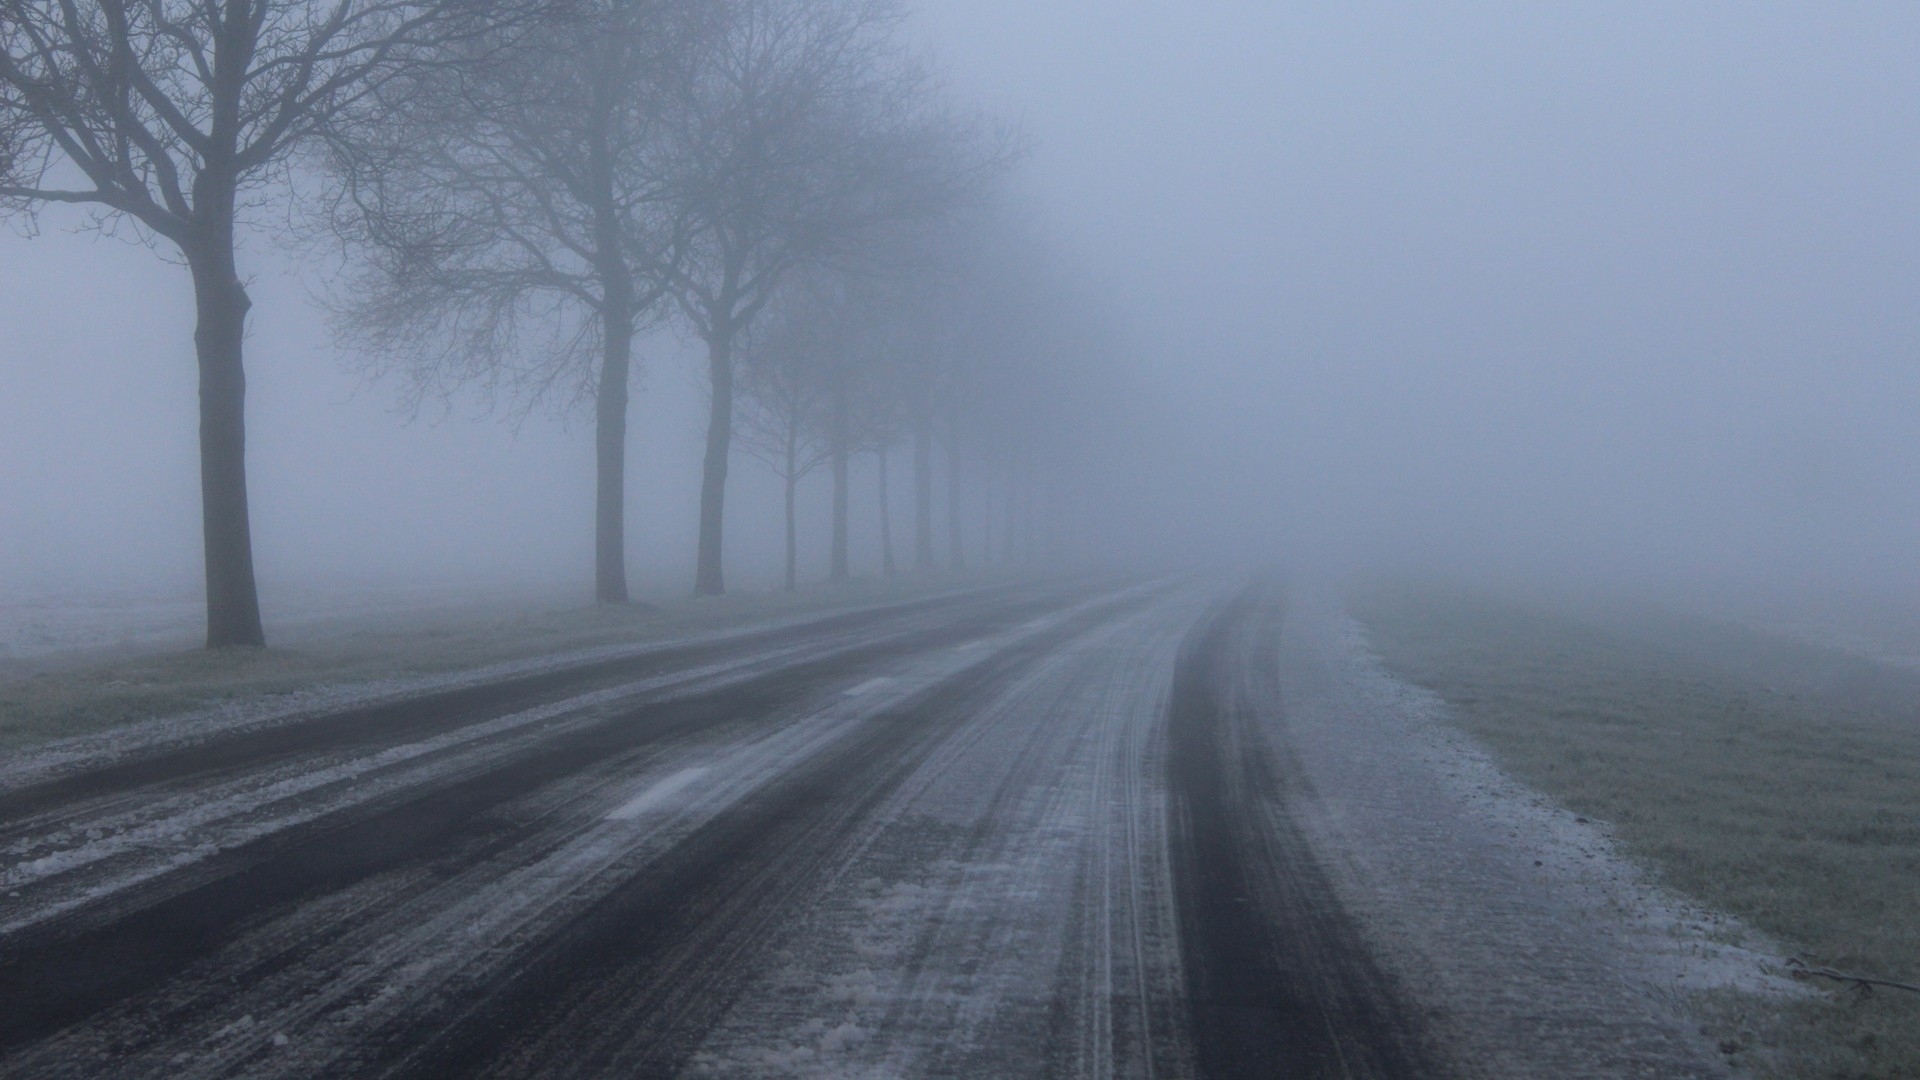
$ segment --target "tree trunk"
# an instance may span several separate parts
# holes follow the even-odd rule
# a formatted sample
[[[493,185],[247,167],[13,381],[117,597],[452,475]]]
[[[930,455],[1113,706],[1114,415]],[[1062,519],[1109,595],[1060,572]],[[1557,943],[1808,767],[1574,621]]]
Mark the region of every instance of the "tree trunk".
[[[915,556],[914,561],[915,570],[923,574],[932,573],[934,566],[932,511],[933,488],[931,423],[929,418],[921,417],[915,426],[914,439]]]
[[[1037,545],[1036,500],[1036,491],[1037,485],[1033,476],[1029,474],[1027,482],[1023,487],[1022,504],[1022,559],[1030,565],[1039,561],[1040,553]]]
[[[629,602],[624,543],[624,474],[633,323],[631,285],[616,274],[603,283],[603,358],[596,400],[596,601],[602,604],[625,604]]]
[[[787,593],[795,592],[797,585],[797,549],[796,504],[798,439],[796,418],[789,416],[787,423],[785,446],[784,493],[785,537],[785,565],[784,586]]]
[[[1046,488],[1038,479],[1030,479],[1028,505],[1029,521],[1027,531],[1030,561],[1037,564],[1044,564],[1049,561],[1049,527],[1048,522]]]
[[[610,39],[595,68],[592,121],[589,127],[589,176],[594,238],[594,267],[601,293],[600,311],[603,353],[596,394],[595,597],[600,604],[622,605],[629,602],[624,542],[626,437],[635,300],[632,274],[625,258],[620,217],[614,183],[615,162],[609,134],[614,107],[612,90],[616,49]]]
[[[796,488],[798,479],[789,473],[785,480],[785,568],[784,583],[785,591],[790,593],[796,591],[797,581]]]
[[[1055,562],[1057,540],[1055,526],[1055,515],[1053,505],[1053,482],[1049,483],[1036,490],[1034,497],[1034,523],[1036,560],[1044,564]]]
[[[722,566],[722,543],[724,495],[730,449],[733,394],[733,377],[731,328],[717,320],[709,340],[710,412],[703,466],[695,590],[696,597],[720,595],[725,592]]]
[[[850,577],[848,559],[848,479],[850,455],[845,438],[836,438],[831,463],[833,490],[831,566],[830,579],[837,582],[846,580]]]
[[[947,450],[948,524],[951,570],[965,571],[967,564],[963,540],[962,483],[961,461],[958,444],[959,435],[957,422],[949,421]]]
[[[993,532],[993,491],[994,483],[990,469],[983,469],[981,482],[982,504],[983,515],[982,519],[981,560],[983,568],[991,567],[994,561]]]
[[[1015,470],[1010,464],[1006,471],[1002,521],[1002,537],[1003,563],[1012,566],[1017,560],[1016,533],[1017,494]]]
[[[208,648],[265,645],[252,553],[245,461],[245,377],[243,363],[244,330],[250,299],[236,272],[231,215],[216,208],[207,218],[214,224],[187,255],[195,290],[197,319],[195,338],[199,377],[201,470]]]
[[[883,445],[877,452],[879,513],[882,547],[883,574],[888,578],[894,578],[897,572],[890,520],[890,504],[888,486],[888,449]]]

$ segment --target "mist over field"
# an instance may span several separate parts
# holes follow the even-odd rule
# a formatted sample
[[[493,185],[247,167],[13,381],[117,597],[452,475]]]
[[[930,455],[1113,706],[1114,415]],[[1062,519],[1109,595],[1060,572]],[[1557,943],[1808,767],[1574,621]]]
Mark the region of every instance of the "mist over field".
[[[1577,9],[1463,3],[1415,12],[1389,6],[1057,4],[951,0],[920,4],[908,33],[934,52],[953,96],[1018,123],[1034,145],[995,196],[1033,230],[1048,274],[1085,325],[1075,380],[1043,410],[1094,430],[1057,469],[1078,524],[1050,553],[1058,564],[1165,568],[1319,562],[1648,590],[1915,597],[1910,554],[1920,539],[1920,198],[1920,15],[1906,5],[1614,5]],[[517,582],[584,597],[591,580],[592,410],[487,402],[461,391],[405,417],[397,377],[368,378],[311,301],[338,283],[339,260],[286,240],[276,208],[242,231],[240,266],[253,298],[246,339],[249,490],[264,604],[304,590]],[[15,598],[119,591],[192,597],[200,581],[191,288],[187,273],[132,242],[78,232],[84,212],[53,206],[34,235],[0,235],[0,592]],[[638,337],[628,456],[627,559],[640,594],[682,594],[692,583],[705,402],[701,346],[681,327]],[[727,503],[731,585],[765,589],[780,581],[779,481],[736,451]],[[827,480],[817,473],[799,485],[801,576],[826,576]],[[856,575],[878,572],[873,476],[864,454],[854,465],[851,558]],[[911,477],[903,444],[893,454],[894,529],[907,544]]]
[[[0,0],[0,1075],[42,1078],[941,1078],[1915,1080],[1920,1055],[1920,4],[909,0]]]
[[[1032,170],[1064,226],[1109,274],[1157,401],[1178,403],[1162,438],[1181,447],[1147,474],[1186,502],[1170,518],[1205,535],[1156,530],[1170,549],[1203,550],[1207,537],[1325,546],[1364,559],[1559,573],[1662,586],[1695,575],[1758,588],[1819,584],[1911,590],[1910,550],[1920,524],[1920,425],[1914,422],[1920,335],[1920,158],[1915,13],[1899,6],[1620,4],[1574,10],[1463,3],[1432,9],[1231,4],[1177,11],[1136,4],[1095,31],[1092,5],[1003,19],[1023,32],[956,34],[956,69],[989,64],[1049,138]]]

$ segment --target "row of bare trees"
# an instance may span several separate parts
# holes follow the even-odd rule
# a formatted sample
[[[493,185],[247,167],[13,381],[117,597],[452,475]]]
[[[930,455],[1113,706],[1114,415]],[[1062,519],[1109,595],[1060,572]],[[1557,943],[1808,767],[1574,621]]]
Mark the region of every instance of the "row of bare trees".
[[[399,372],[413,400],[477,388],[522,402],[591,401],[596,429],[596,597],[626,601],[624,474],[634,339],[650,327],[674,322],[705,344],[709,403],[695,592],[723,592],[722,537],[741,343],[843,336],[844,395],[828,404],[848,415],[822,453],[844,482],[847,456],[875,442],[874,408],[853,404],[856,353],[877,347],[833,327],[881,304],[857,296],[908,237],[953,221],[1017,155],[1017,139],[946,102],[929,65],[905,45],[894,0],[0,0],[0,206],[30,223],[46,203],[85,204],[101,230],[125,229],[189,268],[196,296],[208,646],[263,644],[247,505],[243,344],[250,301],[237,260],[244,229],[274,219],[325,225],[348,258],[329,295],[342,332],[376,370]],[[789,477],[813,463],[796,448],[783,461]],[[769,376],[754,366],[755,401]]]
[[[897,572],[889,488],[891,453],[904,447],[911,457],[913,570],[926,573],[936,568],[936,473],[945,472],[946,564],[957,570],[968,566],[967,523],[980,524],[981,563],[1033,559],[1062,510],[1067,470],[1100,408],[1092,400],[1111,375],[1086,370],[1099,360],[1093,321],[1066,299],[1031,237],[1003,217],[973,213],[924,228],[874,236],[851,263],[805,267],[787,282],[744,343],[738,434],[742,447],[784,482],[785,586],[794,589],[797,577],[797,488],[802,479],[824,469],[832,482],[830,578],[849,577],[849,467],[856,458],[869,455],[876,484],[882,572]]]

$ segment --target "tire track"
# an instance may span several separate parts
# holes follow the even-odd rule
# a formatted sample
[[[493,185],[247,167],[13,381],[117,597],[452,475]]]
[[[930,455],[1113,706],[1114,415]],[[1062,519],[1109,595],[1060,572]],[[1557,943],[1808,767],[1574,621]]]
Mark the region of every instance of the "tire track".
[[[525,846],[531,834],[497,812],[507,804],[536,796],[621,755],[704,732],[774,721],[821,687],[878,663],[887,663],[1032,613],[1029,602],[980,615],[976,619],[841,651],[810,663],[779,667],[686,699],[607,713],[502,759],[493,755],[433,784],[416,784],[320,819],[280,830],[202,860],[191,872],[135,888],[48,931],[0,937],[0,1045],[23,1046],[124,999],[144,996],[200,958],[210,957],[277,917],[378,878],[406,877],[424,863],[484,859]],[[118,1036],[62,1041],[113,1056],[147,1054],[205,1004],[187,992],[187,1004],[153,1015],[123,1015]],[[320,946],[296,936],[294,944],[256,959],[244,974],[251,985],[301,963]]]
[[[184,867],[216,851],[230,849],[284,826],[322,815],[338,805],[371,800],[383,791],[417,785],[436,771],[459,770],[463,758],[511,753],[516,740],[525,743],[596,720],[623,703],[667,700],[764,672],[848,651],[884,638],[941,631],[942,624],[978,620],[993,606],[974,601],[900,620],[886,620],[879,630],[830,634],[810,643],[785,641],[606,687],[602,670],[581,693],[563,694],[520,712],[478,707],[463,723],[448,725],[445,707],[470,702],[469,690],[424,699],[427,720],[361,733],[368,711],[320,717],[290,730],[285,753],[248,771],[180,765],[173,750],[159,756],[184,771],[166,781],[62,804],[57,798],[77,784],[85,786],[124,777],[128,762],[108,759],[95,772],[10,794],[53,801],[27,816],[0,824],[0,888],[9,894],[0,934],[10,934],[95,898]],[[271,731],[213,735],[217,759],[224,760],[226,739],[250,746]],[[504,699],[510,706],[522,703],[524,687],[509,687]],[[370,715],[384,718],[390,710],[383,705]],[[328,744],[324,752],[310,749],[316,741]]]
[[[1184,1077],[1194,1073],[1194,1051],[1180,1006],[1182,972],[1167,831],[1166,718],[1172,680],[1173,657],[1193,618],[1189,616],[1164,624],[1142,653],[1164,659],[1160,664],[1136,665],[1104,683],[1101,716],[1136,718],[1131,723],[1103,725],[1097,755],[1098,773],[1093,795],[1094,836],[1080,880],[1076,910],[1083,913],[1063,967],[1054,1007],[1054,1030],[1077,1032],[1077,1038],[1057,1043],[1053,1075],[1072,1077]]]
[[[45,773],[6,778],[0,797],[0,844],[7,843],[16,824],[86,800],[139,798],[148,789],[240,773],[294,757],[408,742],[559,700],[736,659],[740,654],[872,637],[932,614],[961,615],[1008,603],[1011,591],[1003,587],[854,611],[683,642],[671,642],[559,665],[534,665],[535,670],[446,689],[409,693],[322,712],[278,717],[225,730],[166,739],[109,760],[66,762],[56,746],[41,754],[55,762]],[[110,745],[103,736],[82,741]]]
[[[1199,609],[1198,596],[1183,592],[1099,628],[1056,651],[1047,662],[1000,688],[922,762],[835,862],[834,883],[767,943],[768,966],[693,1059],[687,1075],[734,1077],[1086,1077],[1183,1075],[1177,951],[1163,846],[1153,833],[1164,816],[1164,786],[1149,749],[1159,740],[1175,648]]]
[[[1417,1011],[1375,964],[1288,807],[1298,781],[1258,729],[1260,710],[1277,707],[1280,699],[1275,671],[1280,611],[1272,590],[1256,587],[1243,592],[1197,627],[1180,652],[1171,705],[1169,764],[1174,796],[1173,863],[1181,926],[1189,1019],[1202,1077],[1214,1080],[1285,1076],[1420,1080],[1448,1075],[1430,1049]]]
[[[236,771],[182,772],[124,795],[93,793],[37,814],[38,828],[82,829],[198,792],[258,799],[232,821],[263,833],[15,933],[0,933],[0,1074],[49,1078],[753,1076],[1020,1077],[1444,1077],[1419,1015],[1373,961],[1293,815],[1311,792],[1267,729],[1279,702],[1277,597],[1255,588],[1209,610],[1204,590],[1160,587],[1067,602],[1064,593],[962,604],[810,641],[777,644],[653,677],[664,682],[602,686],[431,731],[425,738],[308,750]],[[270,799],[261,786],[344,761],[361,764],[392,760]]]
[[[937,683],[868,715],[858,737],[840,741],[694,832],[520,959],[513,980],[474,988],[451,1014],[418,1019],[378,1041],[396,1052],[361,1064],[368,1074],[409,1077],[674,1075],[682,1069],[755,972],[753,959],[860,844],[872,817],[969,716],[999,694],[1006,683],[1139,597],[1099,605],[1028,635],[1020,644],[967,662],[964,677]]]

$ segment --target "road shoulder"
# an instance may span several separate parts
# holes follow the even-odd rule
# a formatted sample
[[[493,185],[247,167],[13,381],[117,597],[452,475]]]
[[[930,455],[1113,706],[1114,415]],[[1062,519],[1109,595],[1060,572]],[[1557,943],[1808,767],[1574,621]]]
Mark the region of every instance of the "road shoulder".
[[[1475,1074],[1491,1077],[1669,1077],[1730,1075],[1728,1063],[1700,1031],[1692,1009],[1704,993],[1791,994],[1798,988],[1776,974],[1779,956],[1735,923],[1666,895],[1614,851],[1604,832],[1502,774],[1471,742],[1442,725],[1436,699],[1387,675],[1330,590],[1307,588],[1293,596],[1276,658],[1287,700],[1270,711],[1272,736],[1288,748],[1312,794],[1299,800],[1301,822],[1383,963],[1425,1000],[1435,1032]]]

